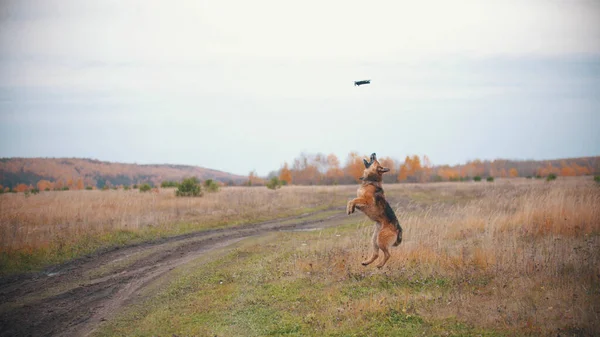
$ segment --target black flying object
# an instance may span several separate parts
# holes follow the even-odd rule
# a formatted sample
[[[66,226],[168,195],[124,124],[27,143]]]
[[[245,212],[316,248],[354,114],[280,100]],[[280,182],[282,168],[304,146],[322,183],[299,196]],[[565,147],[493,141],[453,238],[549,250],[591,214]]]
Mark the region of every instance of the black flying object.
[[[370,84],[370,81],[372,80],[362,80],[360,81],[355,81],[354,84],[356,86],[358,86],[366,84]]]

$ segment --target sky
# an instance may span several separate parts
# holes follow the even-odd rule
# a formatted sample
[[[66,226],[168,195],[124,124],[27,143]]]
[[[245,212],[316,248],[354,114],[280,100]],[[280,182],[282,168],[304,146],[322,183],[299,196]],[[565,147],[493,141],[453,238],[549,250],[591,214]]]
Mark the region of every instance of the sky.
[[[137,164],[162,163],[196,165],[242,175],[254,170],[263,176],[303,153],[334,153],[344,162],[349,151],[403,159],[407,154],[427,155],[434,164],[457,164],[476,159],[550,159],[600,155],[600,1],[573,0],[515,1],[338,1],[222,0],[218,1],[0,0],[0,157],[81,157]],[[371,85],[353,86],[354,80],[372,79]]]

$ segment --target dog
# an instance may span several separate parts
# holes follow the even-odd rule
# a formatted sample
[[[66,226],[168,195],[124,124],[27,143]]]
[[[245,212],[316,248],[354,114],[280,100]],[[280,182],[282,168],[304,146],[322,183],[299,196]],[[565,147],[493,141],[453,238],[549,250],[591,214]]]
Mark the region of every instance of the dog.
[[[381,269],[386,263],[390,257],[390,250],[391,246],[398,246],[402,240],[402,229],[396,216],[392,208],[386,200],[382,186],[382,182],[383,174],[391,170],[380,165],[376,158],[376,154],[372,153],[369,162],[363,158],[365,169],[361,178],[362,182],[357,191],[357,197],[347,203],[347,214],[350,215],[357,209],[361,211],[375,222],[375,229],[372,239],[373,251],[371,257],[361,264],[366,266],[372,263],[379,257],[379,249],[383,252],[384,256],[383,260],[376,266]]]

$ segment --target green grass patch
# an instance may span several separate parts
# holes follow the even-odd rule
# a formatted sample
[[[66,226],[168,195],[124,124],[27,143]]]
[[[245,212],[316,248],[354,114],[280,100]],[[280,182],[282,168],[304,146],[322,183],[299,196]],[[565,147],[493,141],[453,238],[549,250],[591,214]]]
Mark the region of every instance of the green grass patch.
[[[131,336],[170,335],[251,336],[398,336],[467,336],[471,335],[500,336],[497,332],[484,330],[449,320],[429,320],[418,313],[418,303],[407,302],[403,294],[423,294],[442,293],[452,287],[454,280],[442,277],[412,278],[408,276],[391,276],[372,270],[368,273],[333,271],[338,260],[330,244],[357,228],[355,224],[311,232],[281,232],[242,241],[228,253],[201,265],[178,267],[169,282],[157,294],[127,309],[124,314],[103,326],[95,333],[99,336],[126,335]],[[314,260],[314,265],[306,262]]]

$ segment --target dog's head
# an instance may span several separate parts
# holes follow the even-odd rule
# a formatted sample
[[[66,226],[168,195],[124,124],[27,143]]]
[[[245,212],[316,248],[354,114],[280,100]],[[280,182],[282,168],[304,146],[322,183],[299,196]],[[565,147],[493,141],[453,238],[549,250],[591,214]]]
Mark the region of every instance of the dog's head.
[[[363,175],[360,179],[364,181],[372,181],[381,182],[382,180],[383,173],[390,171],[391,170],[380,165],[376,158],[376,154],[374,152],[370,157],[370,161],[363,159],[364,164],[365,168]]]

